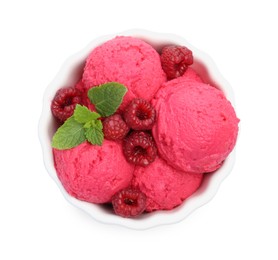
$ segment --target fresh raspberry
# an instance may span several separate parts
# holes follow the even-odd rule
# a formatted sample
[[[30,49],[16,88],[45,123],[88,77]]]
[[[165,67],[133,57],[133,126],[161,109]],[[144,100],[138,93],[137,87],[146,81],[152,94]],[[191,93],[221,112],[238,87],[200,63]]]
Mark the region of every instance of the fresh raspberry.
[[[125,189],[123,189],[117,193],[112,197],[112,203],[115,213],[120,216],[125,217],[135,217],[139,215],[145,210],[146,206],[146,198],[145,194],[140,191],[140,190],[129,187]]]
[[[163,48],[161,54],[160,59],[161,57],[161,64],[163,69],[166,74],[168,79],[173,79],[183,75],[189,65],[193,64],[193,58],[192,51],[187,48],[183,46],[179,46],[171,45]]]
[[[149,133],[141,131],[134,131],[124,139],[123,146],[123,151],[127,161],[140,166],[146,166],[153,162],[154,161],[157,154],[157,149],[154,141],[152,136]]]
[[[73,113],[76,106],[76,104],[81,104],[82,102],[81,92],[75,88],[73,87],[69,87],[65,88],[62,88],[57,91],[55,96],[51,104],[51,110],[54,116],[60,120],[62,122],[66,121]]]
[[[147,101],[143,99],[139,98],[134,98],[129,104],[126,109],[124,113],[124,118],[128,126],[135,130],[147,130],[151,129],[154,124],[156,116],[156,114],[155,110],[151,104]]]
[[[115,140],[122,139],[126,136],[129,131],[129,128],[122,118],[120,114],[115,114],[113,115],[108,117],[104,119],[103,124],[103,130],[104,136],[106,139]]]

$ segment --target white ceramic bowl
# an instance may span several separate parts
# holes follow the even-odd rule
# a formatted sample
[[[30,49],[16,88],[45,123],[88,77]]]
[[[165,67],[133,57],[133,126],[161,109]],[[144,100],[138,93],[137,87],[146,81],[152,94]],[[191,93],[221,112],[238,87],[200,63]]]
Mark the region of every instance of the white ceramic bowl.
[[[50,108],[51,101],[59,88],[63,86],[71,86],[77,82],[82,72],[86,58],[91,51],[95,47],[108,40],[113,38],[117,35],[126,35],[138,37],[148,42],[158,50],[164,45],[171,43],[187,46],[193,51],[194,59],[194,63],[193,67],[201,76],[204,81],[220,88],[231,102],[234,106],[234,98],[231,86],[228,83],[221,75],[211,58],[206,54],[193,46],[183,38],[172,34],[164,34],[141,30],[131,30],[112,35],[108,35],[94,40],[83,49],[77,53],[68,58],[46,90],[44,95],[42,112],[39,124],[39,136],[42,147],[45,166],[49,174],[57,184],[65,198],[72,204],[86,212],[97,221],[108,224],[116,224],[135,229],[145,229],[165,224],[170,224],[178,222],[185,218],[196,209],[210,201],[216,193],[221,183],[228,175],[231,171],[234,163],[235,155],[234,150],[225,161],[222,167],[213,174],[206,174],[203,182],[200,188],[180,206],[170,211],[158,211],[147,214],[143,214],[139,219],[128,219],[117,216],[104,207],[78,200],[72,197],[66,192],[58,178],[54,167],[51,144],[51,140],[55,130],[55,125]]]

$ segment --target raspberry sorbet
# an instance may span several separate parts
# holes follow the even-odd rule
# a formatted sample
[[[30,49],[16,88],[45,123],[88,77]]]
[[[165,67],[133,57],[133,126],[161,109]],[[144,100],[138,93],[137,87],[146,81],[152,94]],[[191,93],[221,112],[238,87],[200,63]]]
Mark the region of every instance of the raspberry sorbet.
[[[233,149],[237,138],[239,121],[232,105],[221,90],[204,82],[194,69],[193,53],[185,47],[177,46],[165,47],[159,52],[145,41],[132,37],[118,36],[94,48],[87,57],[82,77],[74,86],[58,91],[52,102],[52,114],[63,123],[54,135],[52,142],[54,161],[57,175],[66,191],[77,199],[91,203],[110,203],[117,215],[124,217],[135,217],[145,212],[160,210],[170,210],[180,205],[198,189],[206,173],[217,170]]]
[[[177,170],[169,165],[162,159],[158,157],[155,161],[146,168],[142,167],[136,167],[134,173],[134,177],[132,181],[132,185],[147,195],[146,210],[148,212],[156,210],[169,210],[181,204],[184,200],[195,192],[200,185],[203,178],[203,174],[186,173],[186,172]]]
[[[118,142],[116,142],[105,140],[102,146],[93,145],[87,142],[85,142],[78,146],[70,149],[64,150],[53,149],[55,166],[59,178],[67,192],[78,199],[93,203],[103,203],[110,202],[113,195],[120,190],[127,187],[129,185],[133,175],[134,166],[126,161],[123,154],[121,146]]]
[[[136,38],[124,36],[119,36],[102,44],[94,49],[86,60],[83,76],[83,80],[84,86],[79,85],[85,92],[92,87],[109,82],[118,82],[126,86],[128,90],[121,105],[120,110],[124,109],[129,102],[134,98],[143,98],[147,100],[151,100],[163,82],[166,82],[166,76],[161,66],[160,57],[157,51],[150,45],[142,40]]]
[[[189,80],[185,77],[180,77],[164,84],[157,94],[153,102],[158,114],[156,123],[153,128],[153,133],[160,155],[164,159],[171,165],[177,169],[188,172],[202,173],[214,171],[220,167],[222,163],[235,146],[238,130],[238,123],[239,121],[231,104],[226,98],[221,90],[204,83]]]

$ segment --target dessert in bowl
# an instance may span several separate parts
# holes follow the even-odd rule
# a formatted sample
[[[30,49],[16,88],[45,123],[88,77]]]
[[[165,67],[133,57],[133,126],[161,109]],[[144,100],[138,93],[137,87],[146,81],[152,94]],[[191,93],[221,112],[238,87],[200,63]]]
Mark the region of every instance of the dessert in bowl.
[[[174,223],[183,219],[214,196],[223,179],[230,173],[234,162],[234,151],[238,130],[238,120],[233,107],[234,98],[231,87],[222,76],[209,56],[197,49],[181,37],[169,34],[161,34],[140,30],[133,30],[96,39],[83,49],[68,59],[45,92],[43,108],[39,129],[46,168],[68,201],[88,213],[96,220],[109,224],[117,224],[136,229],[144,229],[164,224]],[[60,106],[70,96],[69,104]],[[66,135],[78,132],[78,137]]]

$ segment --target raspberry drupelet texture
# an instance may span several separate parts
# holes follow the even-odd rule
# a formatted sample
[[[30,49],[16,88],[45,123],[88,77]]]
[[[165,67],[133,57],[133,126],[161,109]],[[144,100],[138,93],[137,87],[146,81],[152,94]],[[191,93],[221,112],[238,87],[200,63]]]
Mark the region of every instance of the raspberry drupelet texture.
[[[153,162],[155,159],[157,155],[157,150],[156,145],[150,133],[142,131],[134,131],[124,139],[123,146],[123,150],[126,160],[131,163],[141,166],[146,166]]]
[[[113,115],[108,117],[104,119],[103,124],[103,130],[104,136],[106,139],[113,140],[118,140],[122,139],[126,136],[130,129],[122,118],[120,114],[115,114]]]
[[[139,98],[134,98],[129,104],[126,109],[124,113],[124,118],[128,126],[135,130],[147,130],[151,129],[154,124],[156,117],[156,113],[154,107],[147,100]]]
[[[161,57],[161,64],[163,69],[167,76],[168,80],[169,80],[182,76],[188,67],[189,66],[193,64],[193,58],[192,51],[187,48],[183,46],[179,46],[171,45],[163,48],[161,54],[160,59]]]
[[[143,213],[146,207],[146,197],[144,193],[143,193],[138,189],[137,189],[129,187],[127,188],[122,190],[115,194],[112,198],[112,202],[113,208],[116,214],[123,217],[135,217]]]
[[[77,104],[82,104],[82,95],[80,91],[73,87],[65,87],[67,88],[62,88],[57,91],[53,100],[52,99],[51,108],[52,114],[58,119],[62,122],[66,121],[72,115]]]

